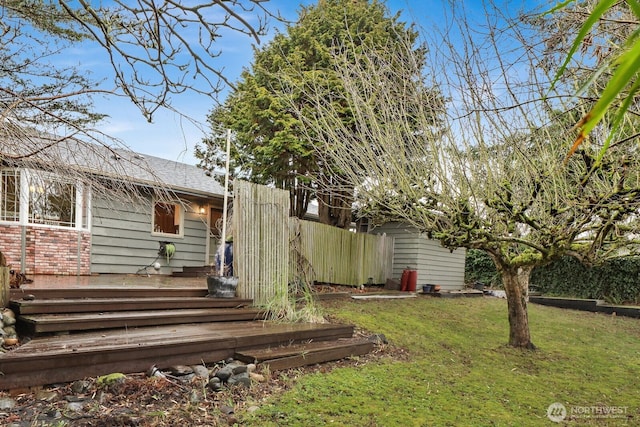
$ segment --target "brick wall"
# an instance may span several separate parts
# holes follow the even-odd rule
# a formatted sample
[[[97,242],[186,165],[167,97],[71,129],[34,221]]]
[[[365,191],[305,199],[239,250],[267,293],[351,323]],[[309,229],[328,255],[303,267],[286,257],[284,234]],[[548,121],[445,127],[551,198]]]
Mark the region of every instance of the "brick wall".
[[[85,275],[90,274],[90,252],[91,232],[41,227],[27,227],[26,234],[26,274],[74,275],[78,274]],[[20,269],[21,263],[21,226],[0,225],[0,249],[5,254],[8,264],[12,264],[15,269]],[[80,270],[78,273],[78,244],[80,244]],[[78,242],[78,232],[80,236],[80,242]]]
[[[0,225],[0,250],[5,256],[8,265],[11,265],[13,268],[20,269],[21,251],[21,227],[17,226],[8,226]]]

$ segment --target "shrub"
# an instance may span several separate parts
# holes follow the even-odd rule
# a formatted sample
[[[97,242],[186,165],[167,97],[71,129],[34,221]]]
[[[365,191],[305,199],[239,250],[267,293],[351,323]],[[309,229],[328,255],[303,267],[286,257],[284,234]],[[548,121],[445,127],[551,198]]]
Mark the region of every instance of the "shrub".
[[[472,285],[474,282],[479,282],[492,287],[502,287],[502,283],[500,275],[499,275],[491,258],[483,251],[475,249],[471,249],[466,252],[465,269],[465,283]]]
[[[574,258],[566,257],[546,266],[537,268],[533,271],[530,283],[532,287],[548,295],[569,296],[573,297],[603,299],[615,303],[640,301],[640,258],[636,257],[611,260],[597,266],[587,267]]]
[[[597,266],[589,267],[584,265],[574,258],[566,257],[548,265],[536,268],[532,273],[530,283],[531,289],[550,295],[582,298],[603,299],[613,303],[631,302],[640,303],[640,257],[634,257],[611,260]],[[500,278],[491,259],[485,252],[477,250],[468,250],[465,267],[465,282],[470,284],[479,281],[487,285],[500,286],[501,282]]]

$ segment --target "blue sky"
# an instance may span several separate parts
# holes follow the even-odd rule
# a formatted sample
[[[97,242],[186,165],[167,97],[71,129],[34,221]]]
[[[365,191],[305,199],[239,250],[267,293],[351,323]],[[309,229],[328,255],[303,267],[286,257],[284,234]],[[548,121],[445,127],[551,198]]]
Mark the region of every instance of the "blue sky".
[[[165,111],[156,112],[154,123],[149,124],[132,104],[126,100],[109,98],[104,100],[99,100],[95,103],[99,109],[111,116],[98,126],[100,130],[120,140],[131,149],[141,153],[192,164],[197,162],[193,155],[194,147],[203,137],[203,126],[192,123],[173,112]],[[392,13],[402,11],[401,19],[406,22],[414,22],[424,31],[436,24],[441,23],[446,15],[446,0],[389,0],[385,3]],[[236,34],[229,34],[220,40],[221,57],[216,60],[225,67],[225,74],[232,82],[237,79],[243,67],[249,66],[252,59],[252,39]],[[186,115],[203,124],[214,103],[210,98],[192,93],[186,93],[172,97],[172,102],[175,108]],[[272,10],[277,8],[286,19],[295,20],[300,5],[316,4],[316,1],[271,0],[266,5]],[[479,0],[458,0],[465,1],[467,9],[481,11]],[[99,67],[99,64],[91,64],[91,56],[84,52],[82,66]]]

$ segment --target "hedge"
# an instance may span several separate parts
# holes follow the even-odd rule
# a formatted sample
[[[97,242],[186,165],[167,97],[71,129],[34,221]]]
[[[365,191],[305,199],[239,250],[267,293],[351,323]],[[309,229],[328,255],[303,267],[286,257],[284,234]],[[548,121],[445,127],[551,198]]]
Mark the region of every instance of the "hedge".
[[[532,273],[530,281],[530,288],[550,296],[560,296],[582,298],[603,299],[613,303],[631,302],[640,304],[640,258],[636,257],[611,260],[597,266],[589,267],[582,264],[574,258],[566,257],[548,265],[536,268]],[[468,250],[467,255],[465,274],[465,281],[470,284],[479,281],[495,287],[501,286],[501,281],[490,257],[484,252],[477,250]]]

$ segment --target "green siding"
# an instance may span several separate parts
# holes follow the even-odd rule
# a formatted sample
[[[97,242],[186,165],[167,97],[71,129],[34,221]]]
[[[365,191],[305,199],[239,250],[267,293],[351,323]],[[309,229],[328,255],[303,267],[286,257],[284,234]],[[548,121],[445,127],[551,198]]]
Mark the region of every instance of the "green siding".
[[[395,238],[393,266],[393,278],[400,278],[404,269],[409,267],[418,271],[418,286],[425,284],[439,284],[443,290],[455,290],[464,288],[464,269],[466,250],[461,248],[451,252],[447,249],[442,247],[438,241],[431,240],[422,235],[414,228],[408,225],[400,223],[389,223],[376,228],[372,232],[376,234],[384,233]]]
[[[161,265],[160,273],[169,274],[174,271],[179,271],[185,266],[201,266],[206,264],[205,252],[208,231],[205,218],[194,212],[186,212],[184,219],[184,236],[156,236],[151,234],[151,203],[135,205],[94,199],[92,209],[92,240],[91,269],[92,273],[108,273],[133,274],[157,260]],[[163,257],[158,257],[159,241],[172,241],[176,247],[176,253],[169,262]],[[148,273],[155,273],[154,268],[149,268]]]

